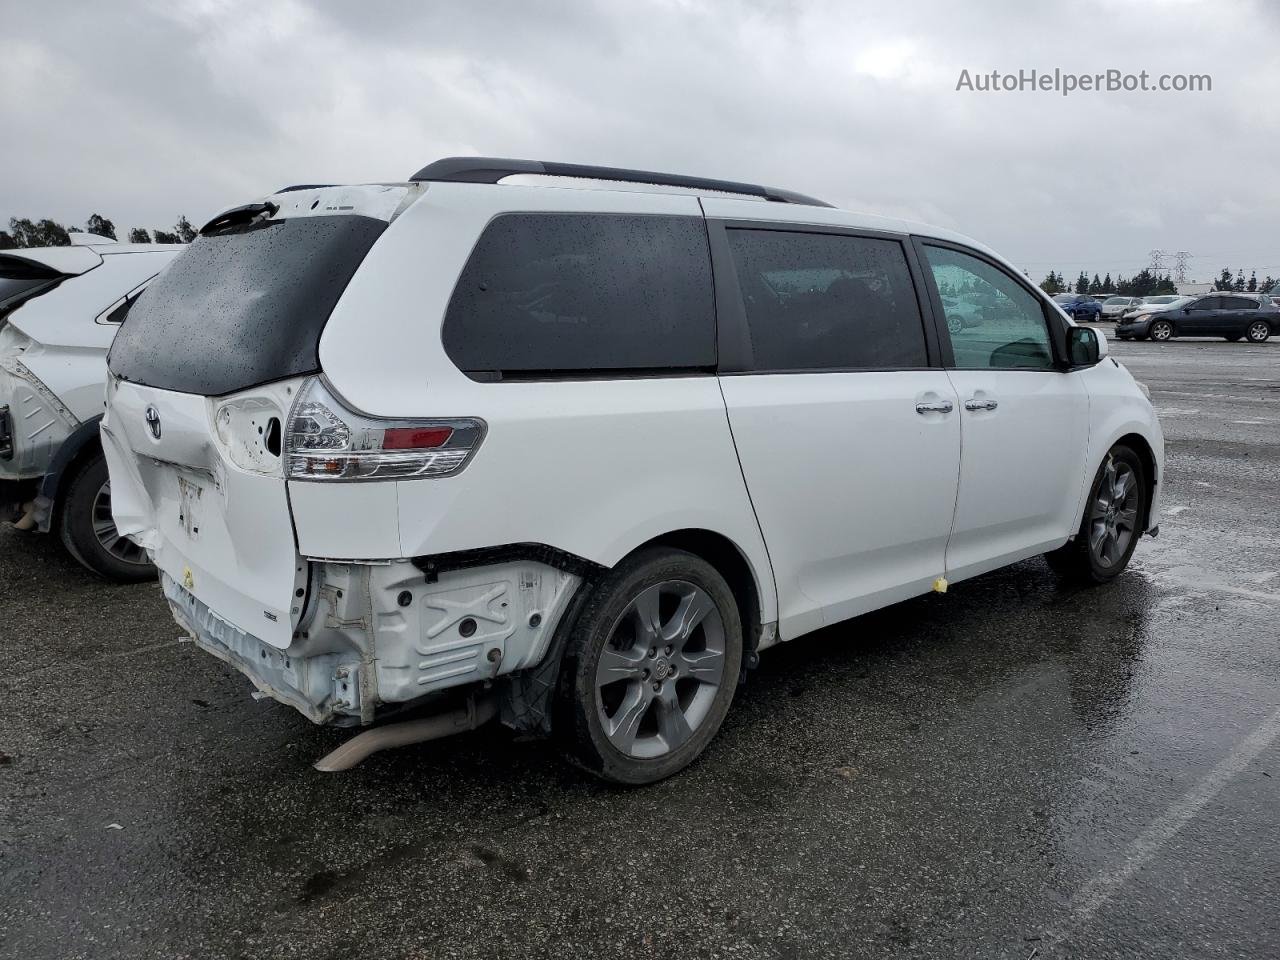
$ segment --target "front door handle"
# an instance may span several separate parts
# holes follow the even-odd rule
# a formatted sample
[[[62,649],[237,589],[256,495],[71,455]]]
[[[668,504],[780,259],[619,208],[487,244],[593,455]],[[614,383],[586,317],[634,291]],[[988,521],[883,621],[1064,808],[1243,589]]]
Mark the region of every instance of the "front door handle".
[[[954,406],[952,402],[948,400],[930,402],[918,402],[915,406],[916,412],[922,415],[930,413],[950,413]]]
[[[990,411],[997,409],[999,403],[994,399],[981,399],[973,398],[965,401],[964,405],[966,410],[971,411],[985,410]]]

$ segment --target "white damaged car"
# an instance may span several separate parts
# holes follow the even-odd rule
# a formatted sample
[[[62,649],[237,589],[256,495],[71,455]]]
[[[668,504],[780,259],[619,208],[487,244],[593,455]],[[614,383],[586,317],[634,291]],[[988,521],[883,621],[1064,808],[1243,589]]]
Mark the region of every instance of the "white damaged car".
[[[126,244],[88,234],[72,233],[72,246],[0,250],[0,513],[22,530],[56,533],[70,553],[90,570],[109,579],[126,582],[156,577],[143,549],[117,533],[111,515],[110,487],[100,445],[98,425],[102,417],[106,353],[119,326],[149,281],[185,247],[178,245]]]
[[[290,189],[219,215],[138,303],[112,348],[104,436],[117,526],[153,556],[174,615],[200,648],[241,670],[257,688],[319,723],[371,728],[321,766],[343,768],[373,749],[467,728],[496,715],[515,729],[553,733],[577,763],[612,781],[643,784],[677,772],[702,752],[723,722],[741,677],[766,647],[1042,553],[1063,575],[1102,584],[1122,572],[1143,533],[1154,533],[1164,475],[1162,433],[1147,395],[1092,330],[1074,326],[1017,269],[983,246],[952,232],[844,212],[790,191],[664,174],[526,161],[457,157],[431,164],[403,183]],[[949,329],[939,290],[1004,306],[981,325]],[[385,724],[406,707],[434,707],[433,716]]]

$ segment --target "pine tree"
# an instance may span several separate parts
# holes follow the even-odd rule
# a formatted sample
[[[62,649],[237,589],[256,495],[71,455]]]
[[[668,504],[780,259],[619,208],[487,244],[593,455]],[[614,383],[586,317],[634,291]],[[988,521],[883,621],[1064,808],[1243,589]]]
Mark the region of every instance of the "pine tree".
[[[147,230],[143,228],[135,227],[129,231],[128,239],[130,243],[152,243],[151,238]]]
[[[175,226],[174,231],[182,243],[191,243],[197,235],[197,231],[186,217],[182,215]]]
[[[1232,290],[1232,279],[1231,272],[1224,266],[1219,277],[1215,282],[1214,289],[1218,291]]]
[[[1115,288],[1109,271],[1102,282],[1102,292],[1112,292]]]
[[[1258,291],[1258,282],[1255,270],[1251,272],[1251,275],[1247,283],[1246,288],[1247,292],[1253,293]]]
[[[1055,295],[1065,290],[1065,284],[1060,276],[1051,270],[1044,280],[1040,284],[1042,290],[1051,295]]]
[[[1232,285],[1231,289],[1237,292],[1243,292],[1245,287],[1245,280],[1242,267],[1240,268]]]
[[[1088,293],[1088,278],[1085,272],[1081,271],[1075,282],[1074,288],[1076,293],[1083,295]]]

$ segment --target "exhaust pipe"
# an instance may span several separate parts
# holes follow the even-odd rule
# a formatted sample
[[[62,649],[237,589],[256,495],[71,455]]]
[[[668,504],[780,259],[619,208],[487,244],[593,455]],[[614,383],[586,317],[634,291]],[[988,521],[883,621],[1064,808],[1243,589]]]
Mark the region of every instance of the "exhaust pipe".
[[[32,501],[21,505],[19,509],[23,511],[23,515],[12,524],[16,529],[22,531],[30,531],[36,529],[38,523],[36,515],[36,503]]]
[[[497,698],[491,695],[483,698],[469,697],[465,705],[454,710],[415,720],[389,724],[364,731],[323,757],[313,765],[320,772],[337,772],[349,770],[374,753],[383,750],[438,739],[475,729],[495,717],[498,710]]]

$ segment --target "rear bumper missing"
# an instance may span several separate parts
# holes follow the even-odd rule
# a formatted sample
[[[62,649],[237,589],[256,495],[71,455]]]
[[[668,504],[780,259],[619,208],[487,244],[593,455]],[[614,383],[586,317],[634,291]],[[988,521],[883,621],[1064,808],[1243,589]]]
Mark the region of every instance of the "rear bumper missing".
[[[318,662],[318,658],[306,658],[296,661],[288,653],[270,645],[228,623],[169,576],[162,573],[161,578],[164,591],[176,620],[202,650],[233,666],[246,676],[258,690],[296,709],[317,724],[333,722],[335,710],[325,706],[326,698],[314,682],[320,670],[331,665]]]
[[[239,670],[264,694],[293,707],[317,724],[351,725],[372,722],[379,714],[444,690],[481,682],[536,666],[545,657],[557,625],[582,580],[578,576],[534,560],[514,561],[428,575],[408,561],[369,563],[312,561],[310,594],[290,645],[282,650],[234,626],[167,574],[162,574],[163,587],[175,617],[200,648]]]

